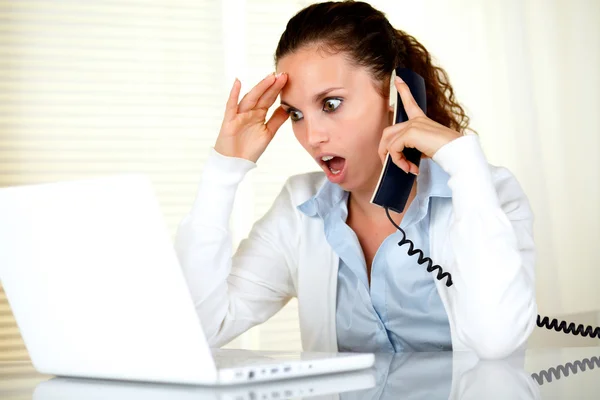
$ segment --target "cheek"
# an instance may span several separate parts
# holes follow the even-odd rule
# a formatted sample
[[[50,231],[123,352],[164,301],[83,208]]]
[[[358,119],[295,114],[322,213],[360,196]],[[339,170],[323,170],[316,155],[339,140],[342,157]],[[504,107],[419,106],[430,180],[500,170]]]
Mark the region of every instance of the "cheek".
[[[292,122],[292,130],[295,137],[302,147],[308,151],[308,144],[306,140],[306,135],[304,131],[300,125]]]
[[[378,146],[384,129],[387,124],[387,115],[383,115],[376,109],[373,109],[357,114],[347,121],[347,128],[354,133],[354,140],[359,144],[366,147]]]

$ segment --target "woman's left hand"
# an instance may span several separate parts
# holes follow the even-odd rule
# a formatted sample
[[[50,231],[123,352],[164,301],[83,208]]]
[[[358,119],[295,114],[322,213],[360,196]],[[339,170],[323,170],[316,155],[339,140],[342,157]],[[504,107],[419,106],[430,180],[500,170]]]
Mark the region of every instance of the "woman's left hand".
[[[404,148],[416,148],[426,157],[432,157],[442,146],[463,135],[428,118],[418,105],[406,83],[397,77],[395,83],[403,105],[409,120],[404,122],[392,125],[384,129],[378,152],[383,164],[388,153],[390,154],[394,163],[400,168],[406,172],[418,174],[419,170],[418,166],[408,161],[403,154]]]

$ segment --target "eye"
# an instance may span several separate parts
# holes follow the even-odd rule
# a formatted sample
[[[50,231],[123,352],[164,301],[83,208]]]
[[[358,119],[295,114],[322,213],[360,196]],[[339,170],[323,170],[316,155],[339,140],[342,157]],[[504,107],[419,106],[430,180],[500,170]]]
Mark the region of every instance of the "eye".
[[[290,115],[290,120],[291,118],[292,122],[296,122],[302,119],[303,117],[303,113],[297,110],[288,109],[287,113]]]
[[[329,98],[324,101],[323,107],[323,111],[328,112],[332,112],[336,110],[341,104],[342,100],[338,98]]]

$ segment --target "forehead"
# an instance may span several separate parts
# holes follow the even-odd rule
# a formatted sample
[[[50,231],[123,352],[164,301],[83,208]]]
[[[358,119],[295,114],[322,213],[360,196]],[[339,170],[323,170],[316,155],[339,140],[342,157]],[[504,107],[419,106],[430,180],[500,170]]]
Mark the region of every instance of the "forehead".
[[[292,78],[313,80],[318,79],[339,79],[345,77],[356,69],[348,60],[346,55],[340,52],[334,53],[327,52],[322,48],[315,45],[314,46],[304,47],[281,58],[278,63],[277,68],[277,72],[285,72]]]
[[[292,102],[305,101],[320,91],[332,87],[343,87],[349,89],[371,82],[370,75],[366,68],[357,66],[350,62],[345,53],[330,53],[316,46],[309,46],[281,58],[277,65],[277,72],[286,72],[288,76],[288,81],[281,93],[282,100]]]

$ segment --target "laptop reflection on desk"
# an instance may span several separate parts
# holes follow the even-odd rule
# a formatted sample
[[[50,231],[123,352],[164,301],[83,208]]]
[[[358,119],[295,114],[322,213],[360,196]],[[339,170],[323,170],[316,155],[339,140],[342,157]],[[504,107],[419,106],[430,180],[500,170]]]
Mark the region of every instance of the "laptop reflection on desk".
[[[354,392],[373,388],[376,382],[374,371],[370,369],[360,371],[334,374],[304,378],[231,386],[208,387],[204,386],[166,384],[156,383],[143,383],[128,381],[103,380],[59,377],[39,383],[36,387],[33,394],[33,400],[49,400],[59,399],[64,400],[90,398],[97,400],[143,399],[148,400],[229,400],[263,400],[295,398],[307,398],[331,395],[333,399],[339,393]]]

